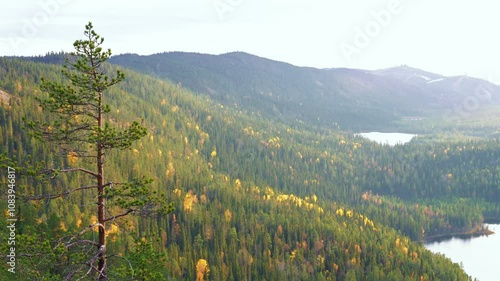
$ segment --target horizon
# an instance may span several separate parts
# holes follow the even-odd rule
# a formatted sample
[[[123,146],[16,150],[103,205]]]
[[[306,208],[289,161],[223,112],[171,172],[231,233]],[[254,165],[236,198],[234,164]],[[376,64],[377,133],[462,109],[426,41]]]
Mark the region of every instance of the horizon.
[[[312,66],[299,66],[292,63],[277,60],[260,56],[246,52],[242,51],[234,51],[218,54],[214,54],[199,52],[169,51],[162,52],[142,55],[137,53],[128,53],[112,54],[111,58],[112,57],[126,55],[135,55],[143,57],[172,53],[198,54],[203,55],[218,56],[237,53],[241,53],[257,57],[263,59],[269,60],[280,63],[285,63],[291,65],[295,67],[304,68],[312,68],[320,70],[341,69],[355,70],[364,71],[378,71],[390,69],[394,69],[403,67],[407,67],[415,70],[432,73],[433,74],[442,76],[446,78],[465,77],[475,78],[482,79],[489,82],[494,84],[500,86],[500,83],[483,78],[465,75],[450,75],[450,76],[439,73],[434,72],[423,69],[417,68],[410,65],[405,64],[392,66],[383,68],[371,69],[356,68],[342,67],[334,67],[320,68]],[[1,57],[17,57],[21,58],[32,57],[43,57],[51,54],[51,52],[57,54],[61,53],[62,51],[57,52],[53,51],[44,54],[21,56],[23,55],[5,56],[0,56]],[[70,52],[62,52],[67,54]]]
[[[140,5],[133,3],[123,3],[118,6],[108,3],[99,3],[100,10],[90,9],[97,1],[93,0],[82,3],[72,0],[43,0],[35,1],[6,3],[7,15],[0,20],[0,56],[37,56],[52,51],[70,51],[73,41],[81,38],[83,26],[91,20],[98,32],[106,39],[105,48],[111,48],[115,54],[135,53],[141,55],[148,55],[165,52],[192,52],[216,55],[239,51],[301,67],[377,70],[405,65],[446,76],[467,76],[485,79],[500,85],[500,69],[495,67],[496,61],[500,61],[500,40],[495,39],[495,27],[500,21],[494,14],[497,4],[490,0],[483,0],[473,3],[458,3],[448,0],[437,3],[426,0],[379,0],[364,4],[320,0],[315,3],[298,0],[287,1],[275,0],[271,2],[235,0],[194,1],[194,3],[160,3],[150,0],[142,1]]]

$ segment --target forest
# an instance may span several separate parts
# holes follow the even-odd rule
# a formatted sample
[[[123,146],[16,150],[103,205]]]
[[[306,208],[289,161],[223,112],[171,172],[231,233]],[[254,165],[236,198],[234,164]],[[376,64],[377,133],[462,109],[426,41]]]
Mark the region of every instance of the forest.
[[[105,121],[119,128],[140,119],[147,130],[146,135],[126,150],[110,153],[106,159],[106,176],[117,182],[129,180],[138,175],[151,179],[150,192],[165,193],[174,210],[167,214],[118,218],[107,226],[109,280],[450,280],[470,280],[466,273],[449,259],[426,250],[421,242],[441,235],[480,232],[483,221],[500,219],[500,142],[498,138],[461,135],[442,137],[451,134],[444,125],[437,134],[392,147],[371,142],[346,131],[306,120],[292,122],[263,113],[244,110],[236,103],[222,103],[209,95],[195,92],[165,78],[105,62],[102,67],[106,73],[125,72],[125,79],[106,92],[109,109],[105,116]],[[17,204],[17,280],[62,280],[81,264],[81,252],[58,247],[58,241],[81,231],[96,221],[95,208],[87,199],[98,196],[91,190],[51,199],[21,200],[22,196],[58,194],[70,187],[87,183],[86,177],[76,174],[40,175],[35,172],[50,167],[71,168],[88,163],[54,144],[39,142],[27,129],[27,120],[50,120],[51,116],[40,108],[38,98],[48,96],[40,87],[43,79],[67,84],[61,72],[65,54],[53,54],[42,57],[18,58],[0,57],[0,151],[1,179],[4,187],[8,181],[7,167],[16,167],[19,198]],[[0,278],[4,280],[10,276],[5,263]],[[7,210],[7,194],[2,193],[1,207]],[[94,240],[97,232],[91,231],[84,234],[85,239]],[[8,253],[8,244],[1,242],[1,253]],[[9,233],[1,231],[1,241],[7,241]],[[0,227],[5,230],[8,221],[0,220]]]

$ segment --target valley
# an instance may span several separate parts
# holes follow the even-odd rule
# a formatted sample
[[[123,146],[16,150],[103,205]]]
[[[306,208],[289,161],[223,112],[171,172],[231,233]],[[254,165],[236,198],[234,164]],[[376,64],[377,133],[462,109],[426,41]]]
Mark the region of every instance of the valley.
[[[148,268],[168,280],[195,280],[198,262],[203,259],[209,266],[209,280],[469,280],[467,273],[447,258],[428,251],[420,242],[445,234],[470,232],[489,219],[500,219],[500,148],[497,113],[500,106],[500,87],[478,79],[442,76],[403,66],[379,71],[300,68],[243,53],[233,53],[217,56],[176,52],[151,56],[123,55],[113,57],[103,67],[110,74],[121,68],[127,78],[110,90],[107,102],[111,108],[105,121],[120,128],[140,118],[147,129],[147,135],[127,150],[111,154],[106,158],[107,175],[118,183],[138,174],[153,179],[150,190],[165,193],[175,209],[172,213],[151,218],[135,217],[117,220],[109,232],[109,251],[131,259],[137,267]],[[0,89],[11,97],[0,105],[0,134],[2,166],[19,166],[21,180],[18,191],[24,195],[58,193],[87,180],[83,177],[63,175],[42,180],[33,176],[36,165],[65,167],[86,166],[85,159],[74,159],[54,145],[37,142],[25,129],[25,120],[51,120],[40,108],[35,98],[45,95],[39,88],[41,77],[60,82],[61,54],[50,56],[0,59]],[[59,278],[77,267],[71,260],[77,253],[50,247],[52,243],[94,222],[93,209],[84,199],[96,195],[89,191],[80,195],[46,201],[25,202],[20,206],[19,253],[41,252],[50,257],[35,264],[28,258],[20,259],[19,268],[25,278]],[[367,140],[353,134],[374,130],[419,134],[408,143],[391,146]],[[479,94],[477,107],[455,112],[456,105],[469,100],[471,90],[485,86],[490,98]],[[152,254],[137,241],[147,241],[159,259],[145,266],[133,257]],[[125,274],[128,264],[120,259],[110,260],[110,267],[116,278]],[[91,230],[85,238],[93,239]]]

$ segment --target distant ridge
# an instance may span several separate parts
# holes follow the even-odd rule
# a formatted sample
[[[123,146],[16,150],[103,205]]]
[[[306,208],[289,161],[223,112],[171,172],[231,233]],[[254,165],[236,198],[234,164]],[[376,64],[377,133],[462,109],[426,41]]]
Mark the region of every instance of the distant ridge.
[[[217,55],[181,52],[166,52],[146,56],[131,54],[113,56],[109,62],[179,83],[199,94],[206,95],[219,102],[231,106],[237,105],[240,110],[262,114],[271,118],[278,118],[289,123],[304,122],[311,125],[326,126],[334,129],[351,130],[355,131],[385,129],[400,125],[401,121],[420,121],[427,117],[438,116],[454,110],[476,94],[480,88],[488,92],[488,100],[479,102],[478,106],[500,105],[500,87],[484,80],[463,76],[448,77],[405,65],[377,70],[338,68],[321,69],[309,67],[300,67],[242,52],[233,52]],[[65,54],[51,53],[44,57],[24,58],[47,63],[60,63]]]

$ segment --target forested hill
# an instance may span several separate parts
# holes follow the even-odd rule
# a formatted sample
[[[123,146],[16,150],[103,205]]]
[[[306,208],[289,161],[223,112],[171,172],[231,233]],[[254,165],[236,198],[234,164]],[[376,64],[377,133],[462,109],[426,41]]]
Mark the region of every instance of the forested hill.
[[[110,110],[105,119],[112,125],[121,126],[141,118],[148,129],[148,135],[129,150],[109,155],[106,160],[107,176],[117,182],[139,175],[154,179],[151,190],[166,192],[176,209],[171,215],[149,218],[117,219],[108,232],[108,251],[127,258],[131,264],[119,258],[110,259],[109,271],[115,280],[126,278],[123,272],[132,265],[139,270],[159,272],[167,280],[196,280],[202,267],[210,269],[200,275],[213,280],[469,280],[462,269],[443,256],[431,254],[418,242],[434,235],[475,231],[485,218],[500,218],[499,164],[500,144],[498,140],[464,140],[430,143],[423,141],[393,148],[380,145],[334,130],[289,123],[287,117],[282,119],[241,109],[233,103],[229,106],[210,96],[194,94],[181,85],[130,70],[125,70],[127,79],[107,93]],[[29,165],[41,160],[58,167],[72,167],[84,160],[69,155],[62,155],[57,146],[39,143],[26,133],[24,120],[46,120],[34,98],[45,95],[39,89],[41,77],[59,82],[61,65],[10,58],[0,58],[0,156],[2,167],[11,157],[20,165]],[[55,241],[76,232],[95,221],[94,205],[84,203],[96,195],[90,192],[49,201],[26,202],[19,200],[18,244],[20,280],[58,280],[79,265],[74,263],[79,253],[65,253],[51,247]],[[18,191],[25,194],[53,194],[85,182],[85,178],[67,175],[48,179],[48,184],[32,180],[19,170]],[[133,241],[133,236],[152,243],[154,251],[166,256],[156,256]],[[202,81],[211,72],[192,72]],[[261,60],[244,54],[236,54],[235,64],[241,64],[241,56]],[[105,65],[110,74],[117,69],[117,65]],[[8,232],[0,232],[1,240],[6,242]],[[90,240],[96,238],[90,232],[83,237]],[[5,193],[0,206],[6,209]],[[6,252],[7,243],[2,243],[0,250]],[[283,68],[298,69],[289,65],[279,64]],[[5,229],[7,223],[2,219],[0,226]],[[3,172],[2,183],[8,180]],[[313,74],[319,70],[305,69]]]
[[[351,69],[318,69],[306,67],[298,67],[285,63],[271,60],[240,52],[212,55],[193,53],[172,52],[145,56],[130,54],[116,56],[111,59],[112,63],[168,79],[201,94],[209,95],[213,99],[226,105],[238,104],[240,108],[249,112],[258,112],[272,118],[279,118],[288,122],[302,121],[345,130],[387,130],[393,128],[403,120],[413,117],[427,117],[442,116],[476,95],[480,97],[479,106],[500,105],[500,87],[483,80],[466,77],[447,77],[404,66],[374,71]]]

